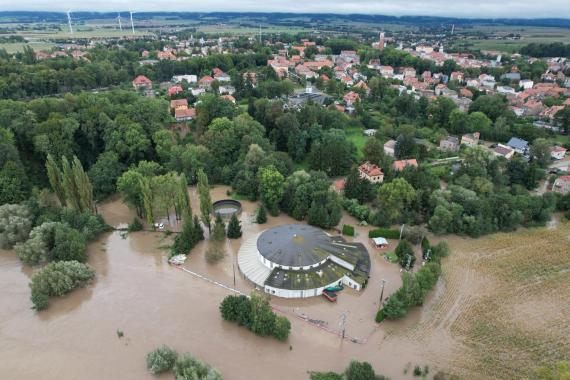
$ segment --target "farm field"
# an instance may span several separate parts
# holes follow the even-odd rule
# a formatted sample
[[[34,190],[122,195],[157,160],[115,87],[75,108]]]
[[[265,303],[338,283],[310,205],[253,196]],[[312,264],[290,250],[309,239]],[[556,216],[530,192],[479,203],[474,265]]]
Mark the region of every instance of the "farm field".
[[[449,238],[453,254],[444,261],[441,287],[433,301],[427,305],[418,324],[403,332],[395,333],[392,339],[407,339],[416,344],[424,345],[426,358],[465,378],[523,378],[532,374],[532,369],[542,364],[550,364],[570,357],[570,325],[567,320],[570,313],[570,222],[560,222],[557,226],[528,230],[507,234],[503,233],[477,239]]]
[[[10,54],[18,52],[22,52],[25,46],[29,46],[35,51],[49,50],[55,45],[51,43],[43,42],[41,43],[0,43],[0,49],[4,49]]]

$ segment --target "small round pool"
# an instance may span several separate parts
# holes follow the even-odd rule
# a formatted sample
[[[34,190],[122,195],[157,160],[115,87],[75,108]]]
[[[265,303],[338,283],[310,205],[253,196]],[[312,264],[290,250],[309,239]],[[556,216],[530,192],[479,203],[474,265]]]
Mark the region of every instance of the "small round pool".
[[[220,200],[213,203],[213,211],[214,215],[218,214],[224,219],[230,219],[234,215],[240,214],[242,206],[240,202],[235,200],[229,199],[224,200]]]

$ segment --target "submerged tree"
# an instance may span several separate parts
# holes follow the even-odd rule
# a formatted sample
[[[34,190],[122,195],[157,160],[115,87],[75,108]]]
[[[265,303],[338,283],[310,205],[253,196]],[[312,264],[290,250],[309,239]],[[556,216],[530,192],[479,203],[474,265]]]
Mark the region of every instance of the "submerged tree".
[[[227,237],[231,239],[237,239],[241,237],[242,236],[242,232],[241,225],[238,219],[236,214],[233,214],[228,225],[227,232]]]
[[[226,236],[226,233],[225,224],[220,215],[221,214],[216,214],[215,224],[214,225],[211,236],[211,240],[215,241],[220,242],[224,240]]]
[[[261,224],[263,224],[267,222],[267,216],[265,208],[263,205],[260,205],[257,211],[256,216],[256,223]]]

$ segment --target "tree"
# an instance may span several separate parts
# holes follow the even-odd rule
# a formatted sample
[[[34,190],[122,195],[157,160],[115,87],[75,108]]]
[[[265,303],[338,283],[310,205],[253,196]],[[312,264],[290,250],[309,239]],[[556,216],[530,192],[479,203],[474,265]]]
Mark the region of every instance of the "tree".
[[[356,148],[352,142],[347,139],[344,131],[337,129],[330,129],[324,133],[322,139],[313,143],[311,149],[309,156],[310,167],[315,170],[321,170],[325,172],[330,176],[338,176],[346,174],[350,169],[353,163],[354,156],[356,152]]]
[[[386,215],[389,221],[396,221],[403,211],[409,206],[416,197],[416,191],[404,178],[397,178],[390,182],[385,184],[379,188],[378,195],[378,200]]]
[[[208,263],[212,264],[217,262],[222,259],[225,255],[225,252],[221,243],[215,243],[210,245],[205,254],[206,260]]]
[[[180,177],[178,182],[179,184],[179,188],[177,194],[176,204],[177,214],[180,218],[187,218],[192,219],[192,209],[190,200],[188,192],[188,185],[186,175],[183,173]]]
[[[363,149],[364,157],[366,160],[372,163],[381,167],[386,167],[387,159],[384,150],[384,146],[381,141],[377,138],[368,138]]]
[[[124,171],[125,169],[124,165],[119,160],[118,155],[114,152],[103,152],[97,159],[96,163],[89,169],[88,174],[92,184],[93,184],[93,191],[96,199],[101,200],[115,193],[116,191],[116,183],[118,179]]]
[[[172,251],[174,255],[183,254],[188,254],[191,250],[198,242],[196,235],[194,231],[194,223],[191,217],[186,217],[184,220],[182,229],[180,233],[175,237],[174,242],[172,247]]]
[[[534,161],[535,160],[541,168],[546,168],[551,161],[550,145],[546,139],[540,138],[535,140],[532,144],[530,150],[530,154]]]
[[[144,212],[144,203],[142,190],[143,176],[140,172],[131,169],[122,174],[117,181],[117,189],[121,194],[125,203],[136,210],[137,216],[142,217]]]
[[[263,205],[262,206],[261,204],[257,210],[256,217],[256,223],[261,224],[265,224],[267,221],[267,216],[265,208]]]
[[[34,309],[38,311],[47,308],[48,304],[48,297],[55,296],[61,296],[69,292],[75,288],[85,286],[91,282],[95,275],[94,269],[88,265],[80,263],[76,261],[61,261],[51,263],[43,268],[33,276],[30,284],[31,292],[31,298],[34,305]]]
[[[227,237],[231,239],[237,239],[241,237],[242,236],[242,232],[241,225],[238,219],[236,214],[233,214],[228,225],[227,232]]]
[[[277,339],[281,341],[286,341],[290,333],[291,325],[290,321],[285,317],[283,316],[276,316],[275,319],[274,323],[273,336]]]
[[[178,357],[177,352],[165,345],[163,345],[148,353],[146,357],[147,368],[151,373],[155,375],[160,374],[164,372],[172,370]]]
[[[51,154],[48,154],[46,164],[46,168],[50,184],[60,203],[64,208],[66,205],[66,198],[65,189],[63,185],[63,175],[58,165]]]
[[[268,296],[264,294],[260,294],[253,292],[250,297],[252,314],[251,325],[251,330],[257,335],[264,336],[268,336],[273,334],[274,325],[276,316],[271,309]]]
[[[373,188],[371,184],[366,180],[360,177],[359,170],[355,166],[351,171],[347,177],[345,184],[344,192],[344,196],[348,199],[356,199],[360,203],[364,203],[371,200],[373,197]]]
[[[190,353],[184,353],[177,358],[173,369],[176,380],[198,380],[202,379],[207,380],[222,380],[222,376],[217,370],[195,358]]]
[[[259,189],[262,201],[269,211],[271,215],[277,215],[279,211],[278,206],[283,194],[283,188],[284,178],[282,174],[278,172],[274,166],[270,165],[259,170]]]
[[[85,237],[78,231],[65,225],[58,225],[55,229],[53,247],[49,254],[51,261],[69,261],[74,260],[80,262],[85,262],[87,259],[87,250]]]
[[[154,213],[153,208],[154,198],[153,193],[151,188],[150,179],[143,177],[140,181],[140,185],[143,211],[142,213],[145,218],[148,225],[154,227]]]
[[[10,249],[16,244],[23,241],[28,238],[32,225],[32,217],[28,207],[23,205],[5,204],[0,207],[0,248],[5,249]]]
[[[214,226],[212,232],[210,239],[217,242],[221,242],[225,240],[226,234],[225,224],[221,217],[220,213],[216,213],[216,217]]]
[[[212,204],[209,185],[208,178],[204,171],[201,168],[198,172],[198,181],[197,185],[200,203],[201,218],[203,222],[210,231],[211,229],[210,220],[210,216],[212,212]]]
[[[406,268],[409,262],[410,268],[414,266],[415,260],[416,260],[414,251],[412,246],[409,241],[405,240],[401,240],[395,250],[395,255],[399,258],[399,262],[402,267]]]
[[[346,380],[377,380],[378,378],[369,362],[365,362],[351,361],[348,367],[345,371]]]

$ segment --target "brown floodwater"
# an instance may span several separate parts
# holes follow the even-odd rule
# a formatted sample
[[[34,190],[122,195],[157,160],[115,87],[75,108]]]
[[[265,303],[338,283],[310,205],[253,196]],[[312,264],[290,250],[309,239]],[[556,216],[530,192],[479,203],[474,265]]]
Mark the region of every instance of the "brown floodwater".
[[[64,297],[51,300],[49,309],[40,313],[31,310],[28,284],[33,270],[23,266],[12,251],[0,251],[0,379],[152,379],[145,366],[145,354],[159,345],[166,344],[181,352],[189,352],[220,370],[226,379],[307,379],[310,370],[343,370],[352,359],[370,361],[378,372],[396,379],[412,378],[411,371],[405,376],[402,372],[407,365],[429,365],[433,374],[435,362],[425,358],[423,344],[398,333],[411,329],[424,316],[422,308],[415,309],[404,322],[375,324],[373,320],[378,307],[381,280],[386,279],[385,297],[401,285],[399,265],[386,263],[379,251],[371,247],[367,238],[368,227],[357,227],[358,236],[353,239],[368,245],[372,263],[370,284],[363,292],[356,292],[348,289],[341,292],[337,303],[331,303],[320,297],[301,300],[272,299],[272,304],[287,313],[292,323],[291,335],[287,343],[256,336],[245,329],[221,319],[218,306],[222,299],[231,292],[167,264],[165,247],[172,239],[163,233],[139,232],[125,236],[118,231],[107,234],[89,246],[89,262],[97,271],[97,279],[89,288],[79,289]],[[207,264],[205,257],[208,241],[202,242],[193,250],[185,265],[188,269],[248,293],[254,288],[238,271],[236,256],[241,240],[226,242],[226,256],[217,264]],[[244,237],[271,226],[297,222],[286,215],[270,217],[268,223],[260,226],[252,222],[256,204],[242,200],[243,211],[241,215]],[[121,226],[131,221],[134,215],[120,200],[114,199],[100,206],[99,210],[110,225]],[[319,321],[329,330],[339,330],[340,315],[347,313],[346,334],[365,343],[359,344],[346,341],[297,317],[303,316]],[[218,187],[212,190],[213,201],[226,198],[227,187]],[[190,189],[194,213],[199,211],[195,189]],[[437,343],[443,353],[449,351],[444,338]],[[353,218],[344,215],[342,223],[358,224]],[[124,332],[124,338],[118,338],[117,329]],[[180,227],[171,216],[176,230]],[[438,297],[439,289],[430,298]],[[170,379],[171,374],[159,378]]]

